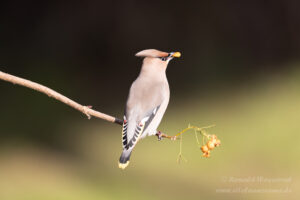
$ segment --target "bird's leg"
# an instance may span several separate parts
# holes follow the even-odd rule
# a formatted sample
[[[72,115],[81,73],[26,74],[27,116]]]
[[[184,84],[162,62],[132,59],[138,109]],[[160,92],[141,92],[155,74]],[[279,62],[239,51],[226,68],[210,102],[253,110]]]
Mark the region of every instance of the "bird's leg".
[[[157,136],[159,141],[163,138],[167,138],[172,140],[176,140],[178,138],[175,136],[169,136],[165,134],[160,131],[157,131],[156,136]]]

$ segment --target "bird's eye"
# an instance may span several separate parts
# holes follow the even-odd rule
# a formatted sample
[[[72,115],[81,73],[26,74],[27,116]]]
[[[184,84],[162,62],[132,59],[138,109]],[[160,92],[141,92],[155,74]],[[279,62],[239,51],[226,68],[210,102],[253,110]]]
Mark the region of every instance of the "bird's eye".
[[[166,61],[167,59],[167,57],[162,57],[160,58],[162,61]]]

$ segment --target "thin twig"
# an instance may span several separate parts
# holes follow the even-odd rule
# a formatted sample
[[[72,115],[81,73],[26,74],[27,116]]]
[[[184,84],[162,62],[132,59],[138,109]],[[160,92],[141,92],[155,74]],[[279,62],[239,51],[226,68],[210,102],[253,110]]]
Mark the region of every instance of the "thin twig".
[[[196,129],[194,130],[195,134],[196,141],[198,145],[198,147],[201,147],[198,137],[198,133],[197,133]]]
[[[177,163],[180,164],[181,160],[185,160],[183,161],[187,162],[187,159],[183,157],[182,152],[182,140],[183,138],[181,134],[180,137],[180,149],[177,159]]]
[[[203,127],[198,128],[200,127],[188,125],[188,127],[184,129],[175,135],[174,136],[170,136],[166,134],[160,132],[160,136],[159,134],[155,134],[158,136],[162,138],[166,138],[168,139],[175,140],[185,132],[189,130],[194,129],[196,134],[197,130],[202,135],[206,137],[208,137],[208,136],[205,130],[206,129],[210,128],[215,126],[216,125],[212,125]],[[195,135],[196,137],[196,139],[199,146],[201,144],[199,143],[197,135]],[[203,141],[204,139],[204,138],[203,136]]]
[[[212,125],[204,127],[198,128],[200,127],[194,126],[190,126],[189,124],[189,126],[174,136],[176,137],[180,136],[182,134],[187,131],[191,129],[194,129],[198,131],[202,131],[203,129],[207,129],[215,126],[216,125]]]
[[[15,76],[5,73],[0,71],[0,79],[4,80],[5,81],[20,85],[34,90],[38,91],[47,95],[50,97],[62,102],[79,111],[86,115],[89,119],[93,116],[107,121],[122,125],[123,121],[122,120],[106,114],[97,111],[90,108],[92,107],[88,106],[84,106],[78,103],[59,93],[47,87],[37,83]]]

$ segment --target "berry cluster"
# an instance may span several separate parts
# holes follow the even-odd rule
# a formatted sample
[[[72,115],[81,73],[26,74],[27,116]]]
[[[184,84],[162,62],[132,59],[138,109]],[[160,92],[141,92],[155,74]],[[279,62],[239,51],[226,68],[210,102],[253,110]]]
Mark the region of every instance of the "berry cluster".
[[[207,157],[206,158],[210,157],[210,150],[214,149],[216,147],[220,146],[221,142],[217,137],[216,135],[208,135],[207,138],[209,139],[206,144],[206,145],[201,146],[201,150],[203,153],[203,157]]]

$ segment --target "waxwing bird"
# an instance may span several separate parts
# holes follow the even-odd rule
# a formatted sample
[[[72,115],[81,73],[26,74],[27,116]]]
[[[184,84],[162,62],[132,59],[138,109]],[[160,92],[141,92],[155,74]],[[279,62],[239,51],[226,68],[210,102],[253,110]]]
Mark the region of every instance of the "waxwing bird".
[[[148,136],[155,135],[158,127],[166,110],[169,100],[170,91],[169,90],[169,86],[166,75],[166,69],[169,62],[171,60],[175,57],[180,57],[180,52],[174,52],[168,53],[153,49],[148,49],[139,52],[135,55],[138,57],[144,57],[142,67],[139,75],[136,80],[132,83],[127,100],[125,111],[122,132],[122,137],[123,151],[119,160],[119,168],[124,169],[128,166],[132,150],[140,139]]]

